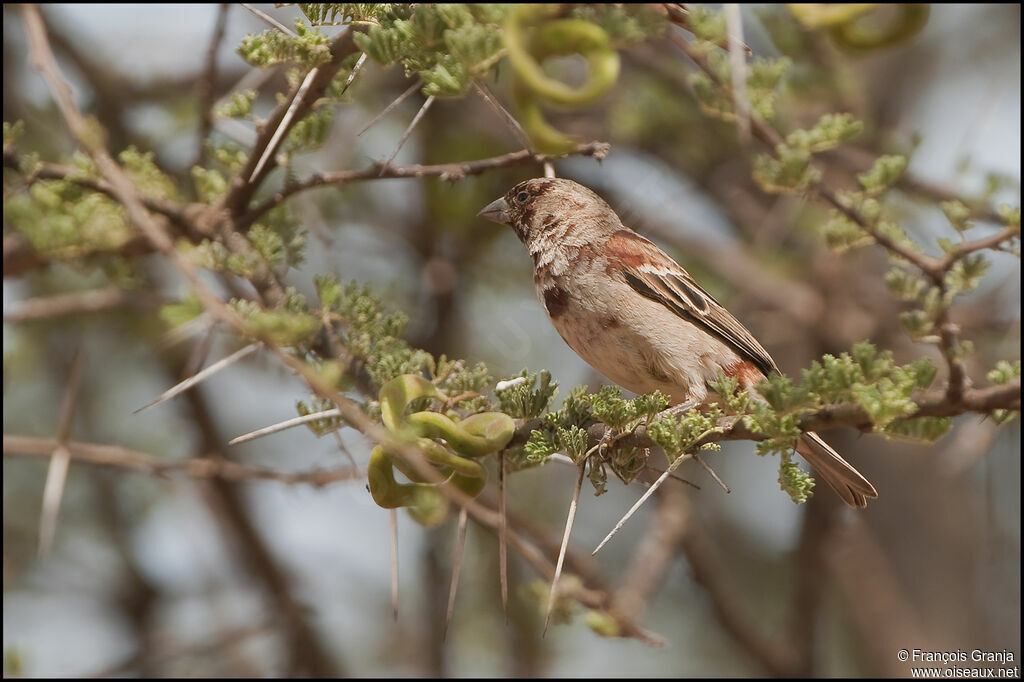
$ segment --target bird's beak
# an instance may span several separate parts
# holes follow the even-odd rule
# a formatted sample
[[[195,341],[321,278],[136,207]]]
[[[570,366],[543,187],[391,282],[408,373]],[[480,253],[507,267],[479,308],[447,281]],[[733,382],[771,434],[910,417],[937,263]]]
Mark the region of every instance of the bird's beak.
[[[500,224],[508,224],[508,214],[507,216],[508,205],[504,198],[499,198],[488,205],[477,214],[479,216]]]

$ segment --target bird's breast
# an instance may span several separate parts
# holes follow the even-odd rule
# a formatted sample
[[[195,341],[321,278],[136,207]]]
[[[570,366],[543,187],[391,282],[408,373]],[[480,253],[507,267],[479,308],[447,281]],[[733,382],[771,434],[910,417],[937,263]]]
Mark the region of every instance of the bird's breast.
[[[596,274],[572,277],[536,277],[537,295],[554,327],[567,344],[585,361],[619,386],[640,394],[660,390],[676,403],[691,399],[703,400],[707,393],[706,381],[716,378],[723,367],[733,364],[739,359],[728,347],[659,304],[638,296],[625,284]]]

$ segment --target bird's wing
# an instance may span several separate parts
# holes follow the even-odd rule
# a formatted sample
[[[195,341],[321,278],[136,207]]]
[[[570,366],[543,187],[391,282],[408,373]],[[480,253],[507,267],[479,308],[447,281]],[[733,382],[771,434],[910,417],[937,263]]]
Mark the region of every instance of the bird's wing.
[[[627,283],[640,294],[664,305],[674,313],[722,341],[766,375],[780,371],[768,353],[739,321],[697,284],[695,280],[656,245],[630,230],[624,229],[615,232],[606,244],[611,264],[618,269]]]

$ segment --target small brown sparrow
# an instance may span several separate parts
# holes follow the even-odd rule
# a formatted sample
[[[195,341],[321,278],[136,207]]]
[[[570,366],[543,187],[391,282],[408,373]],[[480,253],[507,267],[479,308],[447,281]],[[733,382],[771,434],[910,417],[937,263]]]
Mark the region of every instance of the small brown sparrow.
[[[659,390],[670,397],[671,404],[702,405],[713,394],[708,385],[722,374],[737,378],[741,388],[752,389],[769,374],[780,371],[774,361],[748,330],[656,245],[623,225],[614,210],[594,192],[568,179],[535,178],[521,183],[482,210],[478,215],[512,227],[534,260],[536,292],[557,332],[579,356],[615,383],[638,394]],[[815,433],[806,431],[795,445],[795,450],[809,462],[823,480],[850,506],[861,507],[878,494],[872,484]]]

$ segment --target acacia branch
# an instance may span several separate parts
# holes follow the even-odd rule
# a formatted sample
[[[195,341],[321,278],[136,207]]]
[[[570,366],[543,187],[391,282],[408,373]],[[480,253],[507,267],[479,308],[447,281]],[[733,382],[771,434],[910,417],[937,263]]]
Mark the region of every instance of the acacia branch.
[[[264,160],[266,153],[272,143],[309,112],[314,102],[323,96],[333,78],[340,69],[343,61],[358,50],[352,37],[356,28],[350,27],[335,37],[330,46],[331,60],[316,67],[316,74],[296,87],[295,91],[286,97],[282,101],[259,130],[257,138],[244,167],[235,178],[228,192],[214,205],[210,207],[208,215],[216,220],[225,209],[231,217],[242,213],[268,174],[277,164],[273,154]],[[283,130],[278,130],[290,114],[289,123]]]
[[[846,217],[872,237],[874,241],[890,252],[913,264],[936,284],[940,285],[946,273],[953,264],[968,254],[982,249],[993,248],[1019,234],[1019,228],[1008,226],[999,233],[961,244],[943,258],[929,256],[897,241],[880,231],[855,208],[844,203],[833,190],[820,180],[815,180],[808,185],[811,191]],[[712,81],[718,88],[731,97],[729,86],[720,80],[718,75],[710,65],[706,56],[694,48],[678,34],[670,32],[669,37]],[[763,118],[752,112],[750,122],[755,137],[772,149],[785,142],[783,136]],[[921,183],[911,185],[920,188]]]
[[[947,291],[946,275],[960,259],[977,251],[994,248],[1020,234],[1019,226],[1007,225],[997,233],[959,244],[941,258],[930,256],[918,250],[912,245],[903,243],[880,230],[877,225],[863,216],[858,209],[841,200],[837,194],[820,179],[814,179],[807,188],[856,225],[890,253],[914,265],[937,287],[945,300]],[[947,365],[948,375],[946,398],[950,406],[960,406],[969,389],[970,379],[966,375],[960,355],[959,326],[950,320],[949,314],[951,302],[947,301],[939,312],[934,322],[939,332],[938,346]],[[670,38],[709,78],[724,94],[729,95],[729,86],[721,80],[708,61],[707,56],[695,49],[678,34],[670,32]],[[780,132],[762,117],[752,113],[750,120],[755,136],[773,150],[785,142]]]
[[[608,154],[610,144],[602,142],[590,142],[579,146],[567,154],[557,155],[541,155],[525,149],[498,156],[478,160],[431,165],[414,164],[405,166],[392,166],[382,163],[375,163],[363,169],[332,171],[315,174],[303,180],[285,186],[244,215],[238,222],[238,229],[245,229],[263,215],[295,194],[315,188],[332,185],[336,186],[368,180],[403,178],[419,178],[437,176],[444,180],[458,180],[468,176],[481,174],[494,169],[534,164],[539,165],[557,159],[575,155],[592,157],[600,161]]]
[[[90,191],[101,193],[113,199],[117,198],[114,188],[105,181],[85,176],[82,169],[64,165],[42,162],[37,164],[33,162],[31,174],[25,176],[25,180],[29,185],[39,180],[60,180],[70,182]],[[179,227],[189,226],[184,213],[178,205],[170,201],[143,196],[142,201],[148,210],[161,215],[170,220]],[[3,151],[3,167],[23,173],[23,164],[13,148],[5,147]]]
[[[151,292],[129,292],[116,287],[101,289],[93,289],[33,298],[20,303],[13,312],[5,313],[3,317],[5,322],[22,322],[46,319],[68,315],[97,312],[120,308],[129,308],[148,309],[167,302],[167,298]]]
[[[1020,378],[1016,377],[1005,384],[991,386],[981,389],[966,388],[958,401],[952,401],[945,390],[928,394],[918,401],[918,410],[908,418],[929,417],[951,417],[969,413],[987,415],[997,410],[1020,411]],[[801,416],[797,423],[801,431],[816,431],[847,426],[867,433],[873,430],[874,424],[869,414],[859,405],[850,403],[826,406]],[[710,434],[694,445],[730,441],[764,441],[767,436],[749,428],[738,417],[730,416],[719,422],[719,431]],[[641,425],[630,433],[620,436],[616,442],[627,448],[653,448],[658,446],[649,436],[645,426]],[[529,439],[531,433],[543,425],[543,419],[533,419],[521,424],[507,447],[523,446]],[[590,447],[602,441],[608,428],[604,423],[593,420],[587,426]]]
[[[265,480],[290,485],[306,484],[318,488],[334,483],[365,478],[365,470],[348,467],[331,469],[319,469],[302,472],[282,472],[214,457],[193,458],[181,460],[166,460],[151,454],[126,448],[121,446],[70,441],[65,444],[73,460],[93,465],[120,469],[157,476],[181,475],[198,479],[217,479],[235,482]],[[49,458],[59,444],[58,440],[5,434],[3,438],[3,453],[5,457],[22,456]]]

